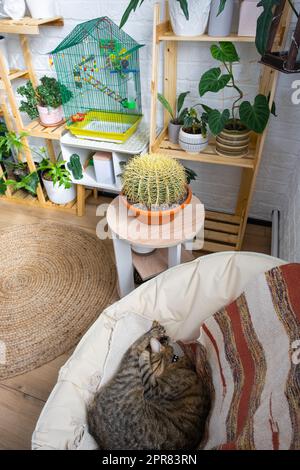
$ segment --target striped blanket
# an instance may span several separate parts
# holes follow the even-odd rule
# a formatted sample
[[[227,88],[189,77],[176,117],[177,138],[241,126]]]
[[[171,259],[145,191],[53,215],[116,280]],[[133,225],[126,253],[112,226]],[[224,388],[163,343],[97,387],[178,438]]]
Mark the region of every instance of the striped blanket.
[[[291,264],[274,269],[256,278],[238,299],[212,316],[201,326],[201,335],[198,341],[205,347],[212,372],[214,395],[212,410],[207,426],[207,433],[204,448],[209,449],[296,449],[300,450],[300,264]]]

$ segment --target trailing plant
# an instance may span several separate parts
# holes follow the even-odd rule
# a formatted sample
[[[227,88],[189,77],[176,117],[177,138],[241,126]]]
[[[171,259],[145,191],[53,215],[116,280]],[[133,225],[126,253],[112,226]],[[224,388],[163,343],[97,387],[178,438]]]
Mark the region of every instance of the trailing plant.
[[[183,124],[184,118],[188,110],[188,108],[186,108],[182,109],[184,104],[184,103],[186,96],[191,92],[182,92],[178,97],[176,105],[176,115],[175,115],[169,102],[168,101],[162,94],[158,93],[158,99],[163,106],[171,116],[171,123],[181,125]]]
[[[82,166],[81,163],[79,155],[75,154],[74,154],[70,157],[70,161],[67,165],[68,169],[71,171],[74,178],[74,179],[79,180],[83,178]]]
[[[243,101],[244,94],[237,84],[233,71],[233,63],[240,60],[233,42],[220,42],[219,45],[211,45],[211,51],[212,57],[220,62],[226,71],[223,74],[220,67],[213,68],[204,73],[199,84],[199,93],[202,98],[207,92],[212,92],[216,93],[225,88],[230,88],[236,91],[238,96],[234,101],[230,110],[226,109],[221,112],[216,109],[212,109],[208,106],[202,105],[207,115],[208,124],[211,131],[214,135],[218,134],[226,127],[234,130],[238,130],[243,126],[257,133],[262,133],[267,125],[270,116],[269,99],[264,94],[259,94],[255,97],[253,105],[248,101]]]
[[[122,175],[123,189],[123,193],[132,204],[140,204],[146,206],[149,210],[153,206],[170,205],[179,203],[184,197],[186,193],[187,176],[185,168],[176,160],[161,154],[148,154],[132,158],[125,167]]]
[[[207,133],[207,114],[205,113],[204,112],[200,118],[195,107],[190,107],[192,108],[188,109],[184,117],[183,124],[183,130],[188,133],[193,134],[202,134],[203,137],[206,137]]]
[[[57,160],[55,163],[46,158],[44,158],[38,167],[38,171],[42,171],[43,175],[46,180],[51,180],[55,186],[57,183],[59,186],[63,186],[66,190],[72,187],[72,183],[69,171],[65,167],[66,162],[62,160]]]
[[[27,84],[18,88],[17,92],[27,100],[21,100],[20,111],[26,112],[31,119],[36,119],[39,115],[37,106],[52,108],[57,108],[63,104],[67,103],[73,96],[72,92],[64,85],[59,82],[54,78],[45,76],[41,78],[41,84],[35,88],[30,80]]]

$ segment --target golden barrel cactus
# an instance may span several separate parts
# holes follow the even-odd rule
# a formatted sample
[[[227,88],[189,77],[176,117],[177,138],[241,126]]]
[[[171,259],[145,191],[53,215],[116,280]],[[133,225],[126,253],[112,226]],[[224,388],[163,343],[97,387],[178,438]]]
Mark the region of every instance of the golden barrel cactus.
[[[122,177],[123,185],[123,194],[127,197],[131,204],[138,204],[143,205],[150,209],[153,206],[159,206],[176,204],[182,202],[187,191],[187,180],[185,168],[176,160],[162,154],[158,154],[154,153],[137,156],[131,159],[125,167]]]

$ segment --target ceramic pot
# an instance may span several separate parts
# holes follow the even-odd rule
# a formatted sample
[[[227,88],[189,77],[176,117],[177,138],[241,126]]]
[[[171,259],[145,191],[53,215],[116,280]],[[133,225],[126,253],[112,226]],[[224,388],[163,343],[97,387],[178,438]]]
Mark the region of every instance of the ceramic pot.
[[[208,137],[203,137],[202,134],[192,134],[185,132],[181,127],[179,134],[179,144],[181,148],[187,152],[192,154],[196,154],[202,152],[208,145]]]
[[[132,251],[136,253],[136,254],[145,255],[152,253],[157,250],[154,248],[149,248],[144,246],[138,245],[131,245]]]
[[[187,185],[187,196],[184,202],[179,206],[174,209],[163,211],[157,211],[145,210],[139,209],[130,204],[126,197],[122,194],[122,202],[126,205],[131,216],[134,216],[142,223],[150,225],[163,225],[172,222],[181,210],[185,208],[191,202],[192,198],[192,193],[191,188]]]
[[[3,10],[7,16],[15,20],[19,20],[25,16],[26,8],[25,0],[4,0],[3,3]]]
[[[240,9],[240,15],[238,33],[239,36],[249,36],[256,37],[256,30],[258,17],[259,17],[263,10],[263,7],[257,7],[257,0],[243,0]]]
[[[48,197],[50,201],[56,204],[63,205],[72,202],[76,197],[76,189],[74,184],[72,184],[71,188],[66,189],[64,186],[59,186],[58,183],[55,184],[51,181],[45,179],[43,174],[42,176],[42,180],[47,193]]]
[[[174,144],[178,144],[179,134],[181,127],[181,125],[179,124],[175,124],[170,121],[168,127],[168,137],[170,142]]]
[[[0,36],[0,49],[3,55],[5,64],[7,70],[9,70],[8,52],[7,49],[7,40],[4,36]]]
[[[63,110],[62,106],[56,108],[37,106],[39,114],[41,124],[46,127],[54,127],[59,124],[63,122]]]
[[[55,17],[57,15],[56,10],[56,4],[55,0],[26,0],[32,18],[46,19]]]
[[[223,12],[217,16],[219,10],[220,0],[212,0],[211,10],[210,15],[208,33],[209,36],[214,36],[225,37],[230,35],[234,9],[234,0],[227,0]]]
[[[209,16],[211,0],[188,0],[189,20],[186,19],[178,1],[179,0],[169,0],[169,10],[171,23],[173,31],[176,35],[181,36],[194,36],[201,35],[205,32]]]
[[[245,127],[239,130],[234,130],[224,129],[216,138],[216,152],[220,155],[226,157],[237,158],[241,158],[247,156],[249,152],[250,135],[251,131],[250,131]]]

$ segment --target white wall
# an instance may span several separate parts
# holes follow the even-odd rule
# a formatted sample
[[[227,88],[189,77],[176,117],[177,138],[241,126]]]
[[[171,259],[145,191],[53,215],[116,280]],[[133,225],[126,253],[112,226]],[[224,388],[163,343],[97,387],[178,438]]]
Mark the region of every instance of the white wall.
[[[282,75],[280,81],[276,99],[279,118],[272,118],[250,216],[270,220],[272,208],[278,208],[284,211],[288,205],[287,196],[294,171],[296,156],[299,152],[300,138],[299,126],[300,106],[291,105],[291,77]],[[42,28],[40,37],[30,39],[34,65],[39,75],[50,74],[47,52],[51,50],[79,23],[94,17],[107,15],[118,24],[129,0],[57,0],[61,13],[65,19],[65,28]],[[239,185],[240,170],[206,164],[197,164],[192,167],[198,172],[198,179],[194,186],[194,191],[201,198],[208,208],[219,209],[229,211],[234,210],[237,190]],[[145,46],[141,51],[141,66],[143,107],[146,121],[149,121],[150,102],[151,52],[152,30],[153,0],[145,0],[143,5],[131,17],[125,27],[126,31]],[[178,80],[178,92],[191,90],[189,104],[200,102],[197,90],[201,74],[216,62],[211,60],[208,44],[198,43],[185,43],[179,45]],[[252,98],[255,93],[259,76],[258,56],[252,44],[239,44],[238,49],[242,62],[235,67],[239,83],[245,92],[247,98]],[[231,98],[227,91],[217,95],[209,94],[204,102],[217,107],[230,104]],[[18,41],[11,37],[10,46],[12,65],[21,66],[21,55],[18,51]]]

